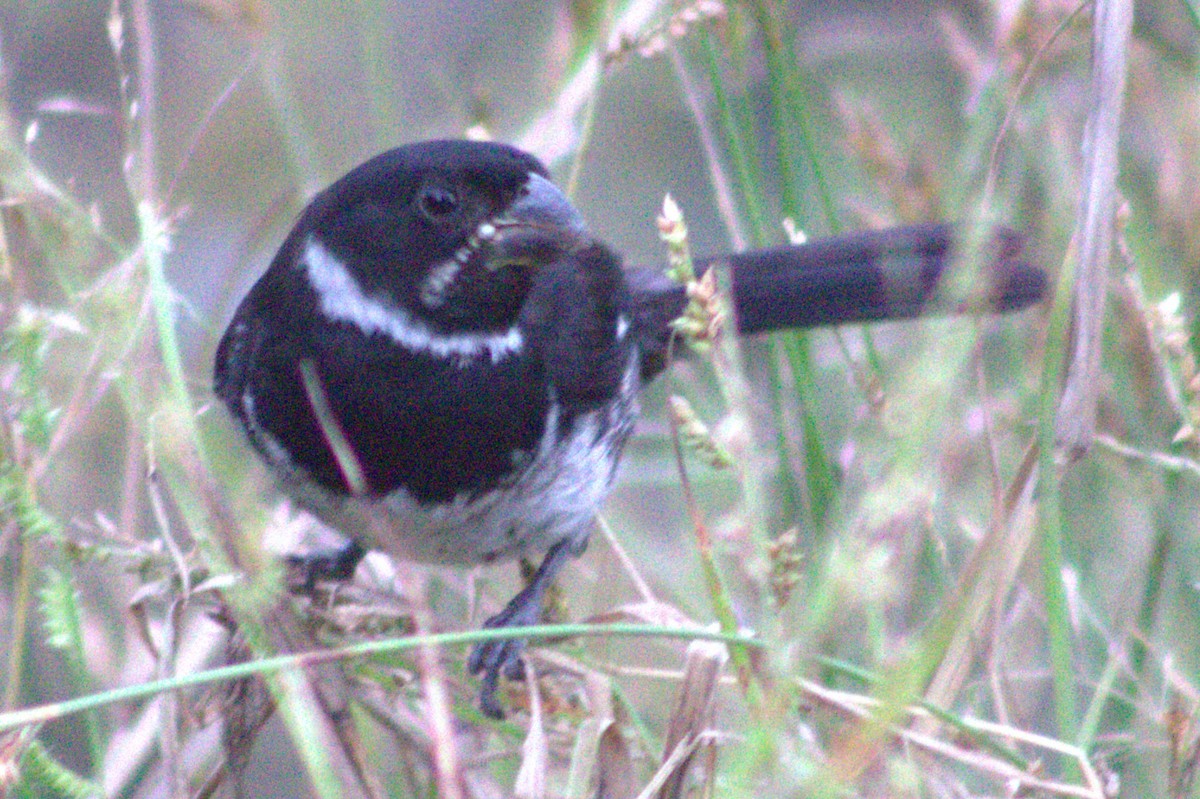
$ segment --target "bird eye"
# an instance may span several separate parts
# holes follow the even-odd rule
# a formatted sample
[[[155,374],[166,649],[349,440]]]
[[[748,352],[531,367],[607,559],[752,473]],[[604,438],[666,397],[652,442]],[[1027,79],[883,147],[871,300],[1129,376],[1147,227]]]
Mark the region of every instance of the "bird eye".
[[[427,186],[422,189],[418,198],[418,204],[421,211],[426,217],[433,221],[437,221],[452,214],[458,209],[459,203],[457,195],[451,190],[442,186]]]

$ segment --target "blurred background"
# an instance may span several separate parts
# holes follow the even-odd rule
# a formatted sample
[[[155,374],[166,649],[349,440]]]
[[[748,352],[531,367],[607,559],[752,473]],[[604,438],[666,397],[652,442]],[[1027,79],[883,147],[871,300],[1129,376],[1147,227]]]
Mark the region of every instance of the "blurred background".
[[[772,3],[437,3],[226,0],[124,3],[0,1],[0,215],[0,398],[6,429],[0,441],[0,652],[5,653],[5,710],[78,696],[214,663],[214,649],[172,649],[194,629],[220,639],[203,617],[181,622],[179,562],[195,568],[198,507],[229,506],[252,542],[274,522],[270,483],[211,399],[211,357],[223,327],[312,194],[367,158],[396,145],[434,137],[484,136],[522,145],[544,159],[600,238],[638,265],[666,263],[654,221],[668,192],[683,206],[696,255],[785,242],[784,216],[811,236],[939,218],[1008,225],[1028,234],[1028,256],[1056,276],[1069,250],[1081,184],[1080,145],[1089,98],[1090,12],[1058,0]],[[720,376],[704,356],[685,360],[645,393],[643,419],[605,519],[662,606],[704,625],[714,618],[664,409],[669,395],[684,394],[724,441],[752,459],[730,473],[690,461],[688,471],[739,621],[767,635],[777,672],[869,694],[870,684],[810,659],[818,654],[885,674],[914,647],[948,669],[954,635],[922,650],[931,620],[954,617],[977,634],[944,709],[1052,736],[1061,735],[1034,529],[1037,505],[1010,503],[1045,395],[1049,306],[1002,319],[920,321],[744,343],[752,399],[730,417]],[[1062,474],[1063,560],[1074,708],[1091,762],[1127,796],[1194,796],[1200,625],[1194,342],[1200,287],[1200,90],[1196,10],[1185,1],[1138,4],[1131,47],[1121,151],[1122,221],[1111,282],[1099,428],[1108,441]],[[169,796],[153,703],[124,703],[54,721],[37,733],[42,756],[123,796]],[[644,784],[676,690],[675,680],[610,667],[680,668],[679,644],[589,643],[579,656],[619,684],[620,716]],[[898,746],[885,749],[844,789],[862,796],[998,796],[1002,779]],[[807,700],[776,727],[765,796],[801,790],[836,749],[844,718]],[[568,574],[567,616],[576,620],[638,602],[637,583],[604,537]],[[513,567],[470,573],[432,570],[428,592],[439,630],[470,629],[474,586],[492,603],[518,584]],[[307,784],[282,724],[271,722],[248,767],[259,797],[305,795]],[[210,712],[194,708],[174,718],[187,766],[202,774],[218,749]],[[977,611],[946,609],[981,580],[969,571],[984,547],[1011,555]],[[483,736],[499,794],[510,786],[522,730],[506,727]],[[737,687],[720,688],[718,725],[743,742],[759,740]],[[794,529],[791,596],[771,592],[779,560],[755,535],[756,518],[772,538]],[[715,782],[736,795],[756,756],[731,743]],[[456,649],[442,653],[465,707],[474,689]],[[555,756],[568,763],[579,708],[563,720]],[[1054,779],[1072,780],[1066,760],[1029,750],[1021,764],[1047,759]],[[388,785],[425,786],[417,766]]]

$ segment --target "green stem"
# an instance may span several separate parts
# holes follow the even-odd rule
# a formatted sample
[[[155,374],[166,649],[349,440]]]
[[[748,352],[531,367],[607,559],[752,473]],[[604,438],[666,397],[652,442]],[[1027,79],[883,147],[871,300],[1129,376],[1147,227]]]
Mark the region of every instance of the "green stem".
[[[726,146],[749,222],[751,239],[756,246],[764,246],[772,240],[762,199],[763,181],[761,171],[748,156],[743,137],[721,74],[717,50],[714,46],[710,32],[704,29],[699,36],[709,76],[709,81],[720,127],[724,135]]]
[[[1063,525],[1061,484],[1056,461],[1056,421],[1069,327],[1071,274],[1073,270],[1073,256],[1068,256],[1065,273],[1061,278],[1048,326],[1041,391],[1039,399],[1038,456],[1039,535],[1041,554],[1044,599],[1047,618],[1047,630],[1054,689],[1054,712],[1059,735],[1064,740],[1073,740],[1078,732],[1077,700],[1071,665],[1070,622],[1062,576],[1063,562]]]
[[[701,629],[685,629],[645,624],[615,624],[609,625],[563,624],[498,628],[367,641],[343,647],[337,650],[281,655],[124,687],[60,702],[0,713],[0,731],[57,720],[69,715],[117,703],[149,698],[164,692],[240,679],[344,659],[397,653],[425,646],[435,647],[464,646],[487,641],[523,639],[552,639],[566,637],[623,637],[719,641],[737,648],[764,648],[764,643],[759,640]]]

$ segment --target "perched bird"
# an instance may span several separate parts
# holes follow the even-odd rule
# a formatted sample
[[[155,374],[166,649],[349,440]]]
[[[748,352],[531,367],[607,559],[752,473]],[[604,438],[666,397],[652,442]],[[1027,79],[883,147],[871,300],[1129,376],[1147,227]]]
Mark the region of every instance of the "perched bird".
[[[617,255],[591,236],[583,220],[534,157],[504,144],[445,140],[402,146],[365,162],[315,197],[233,316],[216,352],[214,389],[287,494],[350,540],[337,559],[313,562],[330,574],[349,576],[365,548],[379,548],[399,558],[441,564],[478,564],[546,553],[531,581],[486,627],[534,624],[539,619],[544,591],[564,564],[583,551],[637,415],[639,387],[665,367],[672,320],[686,307],[684,288],[651,269],[625,269]],[[744,252],[711,261],[729,270],[735,314],[741,333],[915,316],[925,310],[953,253],[953,228],[936,224],[845,236],[801,246]],[[1000,232],[983,271],[987,308],[1014,310],[1041,299],[1047,282],[1041,271],[1020,261],[1020,236]],[[479,644],[468,658],[470,671],[482,674],[481,707],[489,716],[503,715],[495,692],[499,676],[519,677],[522,640]]]

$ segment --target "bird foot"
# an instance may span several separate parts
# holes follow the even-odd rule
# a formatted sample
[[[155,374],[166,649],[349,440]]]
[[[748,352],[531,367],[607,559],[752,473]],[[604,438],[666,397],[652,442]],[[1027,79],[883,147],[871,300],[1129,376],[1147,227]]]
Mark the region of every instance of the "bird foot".
[[[316,550],[303,554],[288,554],[283,559],[286,571],[285,582],[291,592],[299,594],[312,594],[317,583],[323,581],[343,582],[350,579],[366,552],[355,540],[347,539],[343,546]]]
[[[495,719],[503,719],[504,710],[496,695],[500,676],[513,680],[524,679],[522,660],[528,639],[507,639],[481,642],[474,647],[467,661],[468,671],[472,674],[481,674],[480,708],[485,715]],[[483,625],[483,629],[498,629],[531,625],[538,622],[541,612],[541,592],[522,591],[498,614],[488,619]]]

